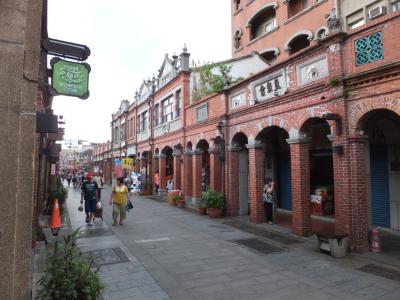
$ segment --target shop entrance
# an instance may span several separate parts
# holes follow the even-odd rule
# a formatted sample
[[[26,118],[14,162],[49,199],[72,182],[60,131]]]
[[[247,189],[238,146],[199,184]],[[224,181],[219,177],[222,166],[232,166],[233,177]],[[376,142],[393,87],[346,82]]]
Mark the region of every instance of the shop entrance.
[[[311,214],[334,217],[335,216],[334,193],[334,181],[333,160],[331,136],[331,130],[329,125],[325,120],[318,118],[314,118],[306,121],[307,136],[311,138],[310,143],[309,159],[310,161],[310,176],[311,208]]]
[[[203,151],[202,158],[202,174],[201,172],[202,179],[201,181],[202,191],[206,191],[208,188],[210,184],[210,162],[209,147],[209,143],[205,140],[203,139],[198,142],[196,149],[202,150]]]
[[[173,169],[173,150],[171,147],[167,146],[162,150],[162,154],[166,155],[165,171],[165,175],[167,178],[168,179],[172,178],[174,170]]]
[[[393,112],[385,109],[371,111],[362,118],[360,127],[369,138],[367,160],[369,160],[369,167],[367,166],[370,173],[369,214],[370,224],[396,230],[400,230],[400,136],[400,117]]]
[[[248,187],[249,187],[248,164],[249,166],[248,150],[245,144],[248,144],[248,140],[246,135],[240,132],[233,137],[232,142],[233,147],[240,147],[238,167],[239,167],[238,177],[239,181],[239,215],[246,215],[250,214],[250,203]]]
[[[275,183],[274,199],[276,204],[276,207],[281,209],[290,211],[292,207],[291,178],[290,147],[286,141],[289,136],[285,130],[279,127],[273,126],[264,129],[257,135],[256,139],[262,142],[265,146],[265,155],[264,168],[265,180],[268,178],[272,178]]]

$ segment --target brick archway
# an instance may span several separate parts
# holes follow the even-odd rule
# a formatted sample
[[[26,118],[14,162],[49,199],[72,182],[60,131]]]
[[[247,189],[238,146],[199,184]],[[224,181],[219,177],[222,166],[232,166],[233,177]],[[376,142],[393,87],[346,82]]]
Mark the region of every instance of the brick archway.
[[[349,115],[349,127],[350,135],[354,135],[359,128],[361,119],[369,112],[374,110],[383,109],[389,110],[395,113],[400,116],[400,98],[394,98],[382,96],[382,97],[370,99],[366,101],[359,103],[351,108],[351,112]]]

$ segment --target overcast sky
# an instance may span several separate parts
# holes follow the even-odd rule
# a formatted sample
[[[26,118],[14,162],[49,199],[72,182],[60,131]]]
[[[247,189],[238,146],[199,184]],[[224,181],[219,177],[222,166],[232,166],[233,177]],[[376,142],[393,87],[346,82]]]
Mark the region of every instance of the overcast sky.
[[[179,55],[185,42],[192,60],[204,62],[227,59],[231,57],[230,0],[146,0],[142,1],[134,0],[49,0],[48,19],[48,27],[49,37],[88,45],[91,50],[91,55],[87,61],[92,69],[89,82],[90,96],[86,101],[77,98],[60,96],[54,97],[53,107],[55,114],[63,115],[66,121],[65,139],[83,139],[95,142],[104,142],[110,139],[110,128],[111,114],[117,110],[122,99],[127,99],[132,102],[135,91],[144,79],[152,77],[161,66],[166,52],[171,56],[174,52]]]

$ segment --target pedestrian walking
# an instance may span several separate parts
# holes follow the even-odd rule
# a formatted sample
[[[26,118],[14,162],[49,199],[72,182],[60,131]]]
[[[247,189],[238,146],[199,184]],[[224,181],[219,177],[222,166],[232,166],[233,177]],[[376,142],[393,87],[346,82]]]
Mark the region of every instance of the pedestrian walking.
[[[168,180],[166,184],[166,188],[167,192],[169,192],[173,190],[173,180],[172,178]]]
[[[264,185],[263,196],[263,200],[266,218],[266,220],[268,224],[273,224],[273,207],[274,201],[273,197],[274,191],[274,183],[272,179],[268,177],[266,180],[266,184]]]
[[[70,185],[72,178],[72,174],[70,173],[68,173],[67,177],[68,187],[70,187]]]
[[[117,181],[117,185],[113,186],[112,191],[109,202],[110,205],[113,205],[113,211],[112,215],[113,221],[113,226],[117,225],[118,221],[118,216],[119,218],[119,224],[123,226],[123,221],[126,217],[126,214],[125,207],[127,203],[130,199],[129,198],[128,188],[123,184],[123,178],[118,176]]]
[[[159,171],[156,171],[154,176],[155,192],[157,195],[158,193],[160,184],[160,180]]]
[[[93,182],[92,174],[88,173],[86,177],[86,181],[83,182],[82,186],[81,199],[80,203],[82,204],[84,199],[85,203],[86,222],[90,227],[92,224],[93,220],[95,211],[96,211],[98,199],[98,191],[97,193],[98,188],[97,184],[94,180]]]
[[[102,177],[99,173],[95,173],[94,178],[93,176],[93,180],[97,183],[98,188],[97,189],[98,197],[98,201],[102,200],[101,199],[101,191],[103,187],[103,181]]]

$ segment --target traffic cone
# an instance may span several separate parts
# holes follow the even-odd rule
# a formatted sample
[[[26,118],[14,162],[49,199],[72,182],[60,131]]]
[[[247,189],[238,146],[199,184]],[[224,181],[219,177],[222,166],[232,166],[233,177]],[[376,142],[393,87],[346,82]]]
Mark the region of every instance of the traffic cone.
[[[61,227],[62,227],[61,220],[60,212],[59,208],[58,199],[56,198],[55,197],[54,202],[53,211],[51,217],[49,226],[52,232],[53,236],[57,236]]]

